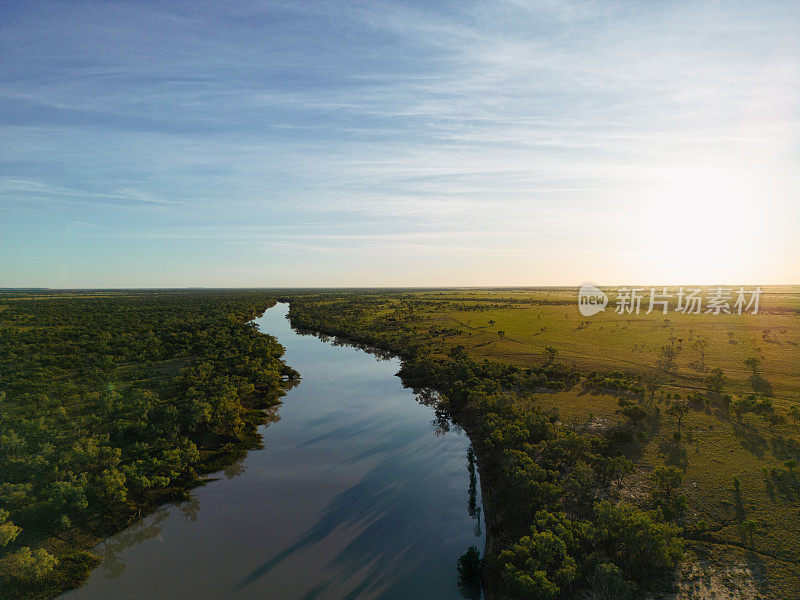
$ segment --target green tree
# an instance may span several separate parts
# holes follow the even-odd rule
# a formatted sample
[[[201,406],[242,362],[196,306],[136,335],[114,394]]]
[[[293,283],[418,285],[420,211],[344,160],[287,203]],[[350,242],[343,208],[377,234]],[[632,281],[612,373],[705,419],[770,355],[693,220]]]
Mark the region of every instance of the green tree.
[[[689,410],[688,404],[678,401],[671,406],[667,411],[671,416],[675,417],[677,421],[678,431],[680,433],[682,425],[682,421],[685,417]]]
[[[744,364],[752,371],[753,375],[757,375],[757,371],[760,361],[756,356],[752,356],[745,359]]]
[[[723,386],[725,385],[726,379],[722,370],[718,367],[711,371],[709,375],[705,378],[704,382],[707,390],[710,392],[718,395],[722,393]]]
[[[659,352],[660,354],[659,363],[664,371],[671,372],[675,370],[676,366],[676,361],[681,351],[681,346],[676,345],[673,343],[661,347]]]
[[[651,403],[657,390],[661,388],[665,381],[664,376],[661,372],[653,370],[644,377],[644,383],[646,391],[649,392],[649,399]]]
[[[479,552],[475,546],[471,546],[457,561],[458,583],[463,596],[472,599],[476,599],[480,598],[481,581],[481,561]]]
[[[23,529],[15,525],[13,522],[8,519],[10,515],[8,511],[0,508],[0,547],[4,547],[15,540]]]
[[[14,578],[26,581],[37,581],[42,579],[52,572],[55,567],[59,565],[58,559],[43,548],[38,548],[32,551],[31,548],[26,546],[6,557],[3,561],[2,570],[8,575]]]
[[[797,428],[798,421],[800,421],[800,406],[795,404],[790,407],[789,412],[790,415],[793,419],[795,424],[795,428]]]
[[[773,430],[776,425],[781,425],[786,423],[786,419],[783,415],[772,412],[765,414],[765,418],[769,425],[769,429]]]
[[[450,348],[448,352],[449,356],[455,360],[463,360],[466,356],[466,349],[464,346],[459,344]]]
[[[578,576],[577,564],[567,551],[567,547],[563,540],[549,531],[539,532],[532,530],[531,534],[520,539],[512,548],[501,553],[500,559],[503,566],[503,578],[511,598],[518,598],[543,600],[555,598],[568,588]]]
[[[554,361],[559,350],[551,346],[547,346],[544,351],[546,356],[547,363],[551,365]]]
[[[650,474],[651,490],[651,500],[655,506],[661,508],[663,513],[670,518],[674,518],[683,514],[685,511],[687,503],[686,496],[675,493],[683,483],[683,473],[677,468],[673,466],[659,466]]]
[[[597,531],[597,541],[615,558],[614,562],[621,568],[627,579],[639,582],[647,582],[661,577],[673,569],[682,556],[682,544],[678,536],[678,528],[671,524],[658,522],[650,514],[624,502],[615,506],[603,500],[595,505],[595,512]]]
[[[628,418],[635,427],[645,418],[646,418],[648,414],[646,410],[637,404],[629,404],[621,409],[621,413]]]
[[[705,359],[707,351],[708,351],[709,343],[708,339],[704,336],[698,334],[691,342],[691,347],[699,354],[700,362],[700,370],[705,372]]]
[[[734,399],[731,405],[731,409],[736,417],[738,422],[742,424],[742,419],[744,414],[755,411],[756,405],[755,396],[749,395],[751,396]]]
[[[589,579],[592,594],[591,597],[598,600],[622,600],[629,597],[631,592],[631,585],[625,579],[621,569],[612,563],[604,562],[598,564]]]

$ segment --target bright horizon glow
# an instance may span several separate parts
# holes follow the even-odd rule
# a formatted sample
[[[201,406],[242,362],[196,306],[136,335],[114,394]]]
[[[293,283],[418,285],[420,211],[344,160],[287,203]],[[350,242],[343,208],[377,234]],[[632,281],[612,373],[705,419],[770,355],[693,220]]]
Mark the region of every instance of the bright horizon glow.
[[[4,2],[0,15],[0,287],[191,287],[480,286],[748,284],[799,284],[800,278],[800,2],[728,3],[706,2],[272,2],[80,2]]]
[[[761,252],[770,243],[765,212],[771,208],[758,200],[759,194],[750,180],[738,170],[709,167],[696,167],[671,170],[661,187],[656,189],[644,205],[645,209],[640,218],[643,223],[641,244],[644,262],[654,266],[664,280],[673,283],[699,282],[709,284],[716,282],[736,281],[742,271],[751,272],[758,264]]]

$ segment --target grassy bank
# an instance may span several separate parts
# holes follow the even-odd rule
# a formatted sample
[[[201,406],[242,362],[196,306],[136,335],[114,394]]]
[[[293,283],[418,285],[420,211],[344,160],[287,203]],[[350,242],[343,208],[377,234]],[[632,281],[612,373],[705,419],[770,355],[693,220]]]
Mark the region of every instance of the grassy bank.
[[[447,396],[448,407],[469,433],[478,455],[482,481],[491,510],[489,530],[492,541],[484,559],[486,578],[494,590],[511,597],[537,597],[545,588],[557,595],[586,591],[601,596],[618,584],[617,595],[665,594],[688,598],[693,594],[738,597],[796,597],[800,592],[798,541],[800,537],[800,486],[797,475],[800,447],[794,406],[798,403],[800,322],[796,288],[766,289],[758,315],[659,313],[621,316],[609,310],[589,320],[578,313],[575,290],[460,290],[327,292],[292,296],[291,318],[295,325],[383,348],[403,356],[405,381],[436,388]],[[604,501],[616,507],[630,504],[672,529],[685,548],[683,562],[650,577],[631,568],[630,556],[605,550],[598,505]],[[574,573],[564,575],[565,560],[526,572],[519,561],[558,526],[543,524],[536,512],[564,513],[571,524],[592,524],[590,560],[577,559]],[[642,540],[626,540],[633,554]],[[536,570],[543,572],[547,582],[537,582]]]

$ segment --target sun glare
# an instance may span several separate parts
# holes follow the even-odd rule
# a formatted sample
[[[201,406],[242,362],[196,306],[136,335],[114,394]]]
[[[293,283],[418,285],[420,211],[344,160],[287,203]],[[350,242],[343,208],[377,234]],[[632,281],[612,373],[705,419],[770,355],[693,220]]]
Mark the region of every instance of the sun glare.
[[[643,204],[640,227],[643,264],[647,265],[652,283],[699,283],[704,284],[741,282],[744,274],[752,271],[760,261],[760,254],[764,241],[761,201],[758,197],[754,185],[746,176],[731,169],[703,168],[696,167],[672,170],[646,198]]]

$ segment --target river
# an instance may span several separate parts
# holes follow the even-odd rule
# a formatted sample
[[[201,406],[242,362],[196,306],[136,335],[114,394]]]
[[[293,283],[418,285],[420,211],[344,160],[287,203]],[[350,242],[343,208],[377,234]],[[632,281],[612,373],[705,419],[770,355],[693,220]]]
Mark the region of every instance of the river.
[[[285,396],[276,421],[261,429],[265,446],[218,474],[216,480],[192,491],[190,501],[165,506],[93,549],[104,560],[82,587],[59,597],[65,600],[102,599],[257,599],[261,600],[364,599],[460,599],[455,563],[471,544],[483,548],[479,485],[470,485],[467,456],[469,439],[440,416],[394,376],[400,365],[398,359],[380,360],[366,351],[294,332],[287,321],[288,304],[278,304],[255,321],[262,332],[274,335],[286,349],[285,361],[301,373],[302,381]]]

